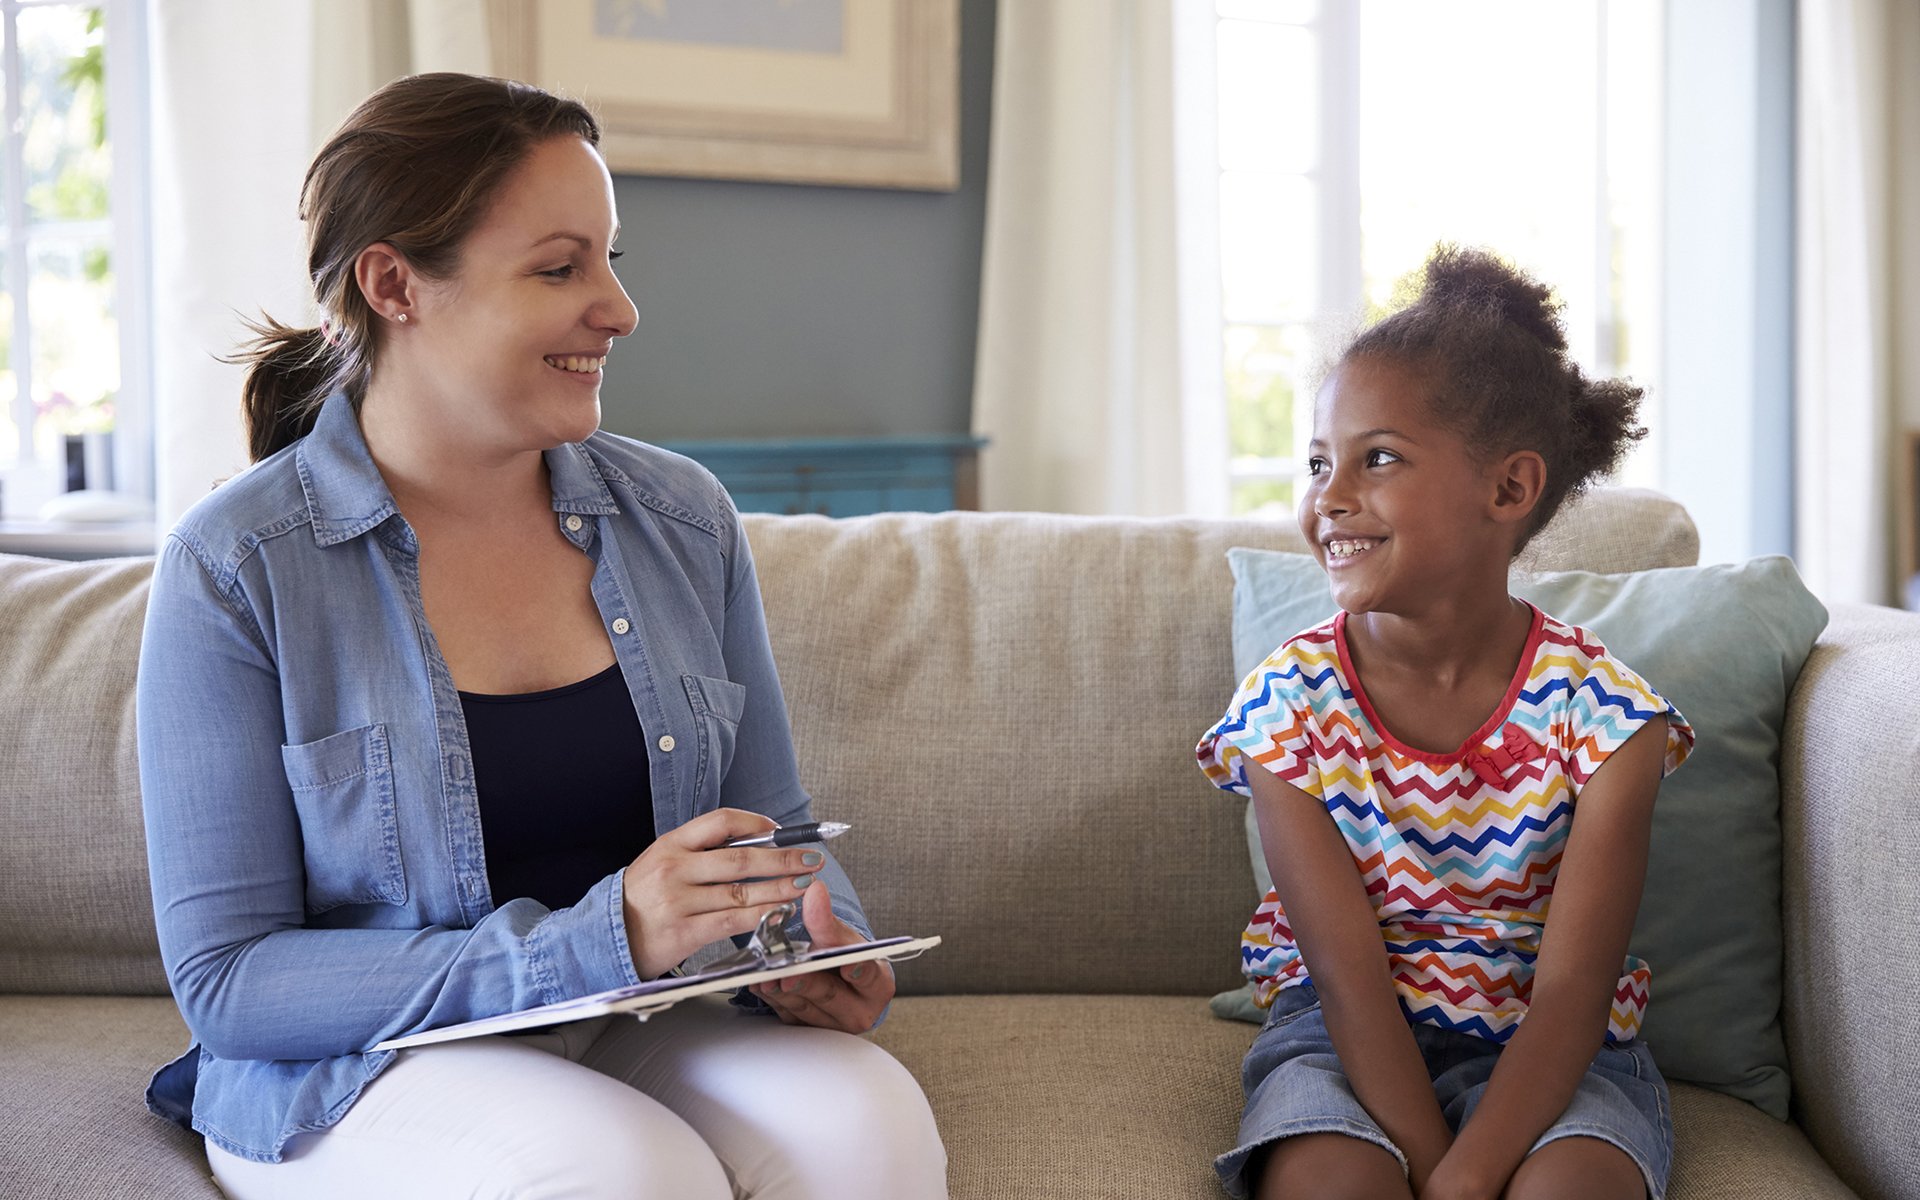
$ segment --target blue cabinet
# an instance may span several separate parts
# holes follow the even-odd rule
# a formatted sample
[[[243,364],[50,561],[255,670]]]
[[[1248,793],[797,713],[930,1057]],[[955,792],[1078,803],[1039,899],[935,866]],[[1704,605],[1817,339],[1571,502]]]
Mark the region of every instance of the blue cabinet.
[[[661,443],[664,447],[699,461],[719,478],[741,510],[846,517],[889,511],[936,511],[978,508],[977,456],[986,439],[962,435],[828,439],[678,441]]]

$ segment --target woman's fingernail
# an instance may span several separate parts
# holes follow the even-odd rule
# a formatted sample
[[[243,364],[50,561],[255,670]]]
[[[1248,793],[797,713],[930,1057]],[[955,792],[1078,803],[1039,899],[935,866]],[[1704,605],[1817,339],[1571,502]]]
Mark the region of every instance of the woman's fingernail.
[[[850,979],[855,982],[863,982],[866,978],[869,971],[869,964],[861,964],[850,968],[849,973]]]
[[[802,857],[803,865],[810,868],[819,866],[823,861],[823,854],[813,851],[804,852]]]
[[[809,875],[805,875],[793,878],[792,882],[796,890],[804,890],[812,884],[815,876]]]

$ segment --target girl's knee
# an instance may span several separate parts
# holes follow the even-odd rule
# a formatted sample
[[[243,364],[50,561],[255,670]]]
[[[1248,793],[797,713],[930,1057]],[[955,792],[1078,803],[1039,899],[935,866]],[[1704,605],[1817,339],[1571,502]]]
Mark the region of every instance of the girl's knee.
[[[1373,1142],[1339,1133],[1314,1133],[1285,1137],[1258,1154],[1246,1172],[1255,1200],[1288,1200],[1311,1197],[1315,1200],[1380,1200],[1384,1198],[1413,1199],[1404,1171],[1394,1154]]]
[[[1551,1142],[1530,1154],[1516,1171],[1503,1194],[1503,1200],[1644,1200],[1647,1194],[1644,1178],[1639,1166],[1627,1152],[1601,1138],[1586,1136],[1566,1136]]]

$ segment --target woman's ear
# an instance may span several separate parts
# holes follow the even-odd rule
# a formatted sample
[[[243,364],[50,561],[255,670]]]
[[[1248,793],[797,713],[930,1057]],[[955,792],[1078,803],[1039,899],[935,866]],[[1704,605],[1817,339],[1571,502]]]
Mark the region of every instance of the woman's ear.
[[[376,242],[363,249],[355,259],[355,281],[375,317],[405,323],[415,307],[419,282],[417,274],[403,255],[388,242]]]
[[[1490,515],[1496,522],[1511,523],[1525,520],[1539,503],[1546,480],[1546,468],[1543,457],[1535,451],[1524,450],[1511,453],[1496,463],[1492,469],[1494,492]]]

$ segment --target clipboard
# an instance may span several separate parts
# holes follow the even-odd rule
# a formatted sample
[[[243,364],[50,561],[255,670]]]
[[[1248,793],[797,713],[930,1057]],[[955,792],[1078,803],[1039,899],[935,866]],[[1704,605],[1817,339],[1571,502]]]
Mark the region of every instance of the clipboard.
[[[374,1045],[371,1050],[395,1050],[554,1025],[609,1014],[627,1014],[641,1020],[692,997],[735,990],[749,985],[873,960],[906,961],[941,943],[939,936],[919,938],[899,936],[816,950],[805,939],[787,937],[784,929],[794,910],[789,903],[767,913],[745,947],[697,974],[667,977],[555,1003],[385,1040]]]

